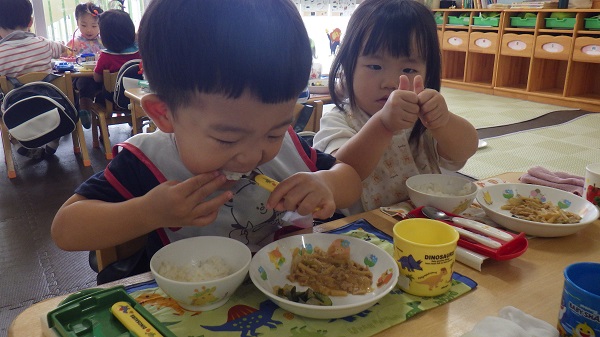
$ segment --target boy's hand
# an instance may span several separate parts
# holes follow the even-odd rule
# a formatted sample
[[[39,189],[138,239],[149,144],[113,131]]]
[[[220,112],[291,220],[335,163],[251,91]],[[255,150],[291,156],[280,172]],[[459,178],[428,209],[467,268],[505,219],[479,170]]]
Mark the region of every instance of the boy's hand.
[[[271,194],[267,202],[267,207],[279,211],[295,211],[301,215],[313,214],[314,217],[322,219],[331,217],[335,211],[336,207],[334,200],[333,193],[319,175],[306,172],[301,173],[297,173],[279,183],[275,189]]]
[[[408,77],[405,75],[401,75],[399,79],[399,85],[398,89],[392,92],[388,98],[383,108],[378,113],[385,128],[394,133],[404,129],[411,128],[419,117],[419,113],[420,109],[419,104],[419,99],[416,92],[410,90],[410,83]]]
[[[216,218],[218,214],[218,210],[222,205],[233,197],[232,191],[226,191],[211,199],[205,199],[213,193],[226,182],[225,176],[216,171],[211,173],[201,174],[181,182],[173,181],[168,181],[161,184],[154,188],[144,196],[146,209],[143,211],[148,213],[148,220],[152,223],[154,228],[165,227],[205,226],[213,222]]]
[[[438,91],[431,89],[425,89],[423,80],[421,76],[416,76],[414,82],[414,90],[418,97],[418,105],[420,106],[419,117],[426,128],[433,130],[445,126],[448,122],[450,118],[450,113],[444,98]]]

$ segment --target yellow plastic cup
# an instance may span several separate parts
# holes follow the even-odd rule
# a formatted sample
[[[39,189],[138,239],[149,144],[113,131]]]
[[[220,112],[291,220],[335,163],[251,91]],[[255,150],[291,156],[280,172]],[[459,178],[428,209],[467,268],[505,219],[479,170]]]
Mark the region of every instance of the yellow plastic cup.
[[[401,221],[395,224],[393,228],[394,252],[394,257],[398,264],[400,272],[398,283],[401,289],[410,294],[429,297],[440,295],[450,290],[453,268],[455,260],[455,253],[459,236],[458,232],[451,226],[440,221],[428,219],[415,218]]]

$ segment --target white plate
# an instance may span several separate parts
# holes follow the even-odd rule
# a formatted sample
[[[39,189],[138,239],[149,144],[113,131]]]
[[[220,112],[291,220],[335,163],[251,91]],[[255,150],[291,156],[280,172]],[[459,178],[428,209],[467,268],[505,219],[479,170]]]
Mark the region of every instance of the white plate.
[[[590,202],[572,193],[550,187],[532,184],[499,184],[485,187],[479,190],[476,196],[476,200],[484,210],[488,217],[497,223],[509,229],[531,235],[543,237],[557,237],[564,236],[576,233],[592,222],[598,219],[599,213],[598,209]],[[534,197],[539,199],[544,202],[548,201],[564,210],[580,215],[582,218],[579,223],[569,224],[556,224],[530,221],[517,218],[512,215],[509,210],[502,210],[501,207],[506,204],[508,199],[518,194],[527,197]]]
[[[256,253],[250,264],[249,272],[251,279],[257,288],[283,309],[301,316],[322,319],[330,319],[343,317],[356,314],[367,309],[392,290],[396,284],[399,273],[397,263],[389,254],[375,245],[359,239],[343,235],[316,233],[293,236],[281,239],[266,246]],[[332,245],[337,246],[341,249],[350,250],[351,259],[364,265],[366,260],[373,275],[372,291],[364,295],[350,295],[342,297],[331,296],[333,306],[320,306],[297,303],[277,296],[273,293],[273,286],[283,287],[286,283],[296,285],[298,291],[303,291],[308,288],[291,282],[286,278],[290,271],[293,250],[300,248],[310,248],[318,247],[326,251]],[[378,280],[386,280],[379,287]]]

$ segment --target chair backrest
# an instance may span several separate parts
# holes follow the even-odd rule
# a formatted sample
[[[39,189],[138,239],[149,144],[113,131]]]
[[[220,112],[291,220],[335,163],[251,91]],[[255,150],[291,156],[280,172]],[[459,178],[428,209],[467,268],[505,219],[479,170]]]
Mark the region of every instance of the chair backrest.
[[[71,102],[74,102],[74,98],[71,73],[67,71],[62,76],[55,79],[51,82],[54,85],[58,88],[68,97]],[[49,74],[44,72],[34,72],[22,75],[17,78],[20,82],[24,84],[36,81],[40,81],[44,79]],[[11,82],[7,80],[5,76],[0,76],[0,85],[2,92],[7,93],[14,88]]]
[[[112,93],[114,90],[118,76],[118,72],[111,73],[107,68],[103,72],[103,83],[104,87],[107,92]]]
[[[293,113],[294,115],[294,128],[296,132],[305,131],[317,132],[320,127],[320,119],[322,115],[323,109],[323,102],[319,100],[305,104],[298,103],[297,102]],[[307,121],[306,117],[310,116]],[[297,129],[301,128],[301,130]]]

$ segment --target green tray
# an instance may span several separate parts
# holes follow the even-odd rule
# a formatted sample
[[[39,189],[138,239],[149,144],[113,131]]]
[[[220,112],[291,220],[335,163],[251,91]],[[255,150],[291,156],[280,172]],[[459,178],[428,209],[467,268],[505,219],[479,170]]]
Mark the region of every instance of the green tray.
[[[499,25],[499,18],[497,17],[491,17],[487,18],[483,17],[474,17],[474,21],[473,25],[478,26],[485,26],[498,27]]]
[[[459,25],[468,26],[470,21],[470,18],[468,17],[462,17],[452,16],[448,16],[448,24],[453,25]]]
[[[516,16],[514,16],[510,18],[510,22],[512,27],[535,27],[536,23],[536,19],[535,17],[529,18],[523,18]]]
[[[575,25],[576,19],[577,18],[566,18],[562,19],[552,18],[545,18],[546,24],[546,28],[557,29],[573,29]]]
[[[585,20],[584,28],[592,30],[600,30],[600,18],[593,17],[591,18],[587,18],[583,19]]]
[[[443,15],[434,15],[434,17],[436,24],[440,25],[444,23],[444,20]]]
[[[104,289],[90,289],[73,294],[61,303],[58,307],[47,314],[48,327],[55,331],[58,336],[65,337],[97,337],[101,336],[112,337],[135,337],[135,333],[131,332],[115,318],[109,310],[114,303],[121,301],[127,302],[159,332],[166,337],[177,337],[140,304],[127,294],[123,286]]]

